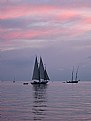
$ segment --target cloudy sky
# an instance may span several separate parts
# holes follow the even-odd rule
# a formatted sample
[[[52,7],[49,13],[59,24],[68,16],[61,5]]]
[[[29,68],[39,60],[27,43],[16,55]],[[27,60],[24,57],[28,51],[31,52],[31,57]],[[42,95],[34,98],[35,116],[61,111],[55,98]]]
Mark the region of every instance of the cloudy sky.
[[[75,69],[75,72],[79,64],[79,78],[82,80],[91,80],[91,0],[0,0],[0,80],[13,80],[15,75],[16,80],[31,80],[32,73],[34,62],[35,57],[37,54],[38,58],[42,55],[43,60],[47,67],[48,72],[51,80],[57,80],[61,81],[66,80],[71,78],[71,72],[74,65]]]

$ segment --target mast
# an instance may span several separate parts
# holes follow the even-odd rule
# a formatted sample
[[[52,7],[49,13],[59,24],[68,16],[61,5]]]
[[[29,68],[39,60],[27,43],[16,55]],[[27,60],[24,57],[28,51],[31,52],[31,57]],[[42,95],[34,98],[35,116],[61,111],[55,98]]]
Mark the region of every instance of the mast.
[[[75,79],[77,82],[78,71],[79,67],[78,65],[76,73],[76,77]]]
[[[74,67],[73,65],[72,77],[72,81],[73,81],[73,77],[74,71]]]
[[[32,80],[40,80],[39,75],[39,71],[38,64],[37,57],[36,55],[35,61],[33,73]]]
[[[15,83],[15,75],[14,78],[13,83]]]
[[[44,81],[44,67],[43,62],[41,56],[40,59],[39,70],[40,82],[42,78]]]

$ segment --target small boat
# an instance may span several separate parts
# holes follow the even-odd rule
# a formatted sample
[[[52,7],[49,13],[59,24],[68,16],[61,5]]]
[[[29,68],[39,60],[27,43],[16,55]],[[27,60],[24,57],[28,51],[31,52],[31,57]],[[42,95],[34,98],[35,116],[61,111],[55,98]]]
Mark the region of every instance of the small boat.
[[[28,85],[28,83],[26,82],[24,82],[23,85]]]
[[[33,85],[38,84],[47,84],[48,82],[48,80],[50,80],[46,70],[46,66],[45,69],[43,63],[41,56],[40,58],[40,62],[38,66],[37,56],[36,56],[34,68],[33,73],[32,80],[34,81],[30,83]]]
[[[12,82],[15,83],[15,81]]]
[[[80,80],[77,79],[79,66],[78,67],[76,73],[76,77],[74,81],[73,79],[74,69],[74,65],[73,67],[72,76],[72,80],[66,81],[66,83],[78,83]]]

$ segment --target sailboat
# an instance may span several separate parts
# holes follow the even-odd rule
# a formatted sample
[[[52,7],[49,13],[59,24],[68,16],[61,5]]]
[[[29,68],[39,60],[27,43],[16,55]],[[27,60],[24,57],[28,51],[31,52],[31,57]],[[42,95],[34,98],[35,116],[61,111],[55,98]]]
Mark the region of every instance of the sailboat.
[[[72,76],[72,80],[66,81],[66,83],[78,83],[80,80],[77,79],[78,75],[78,73],[79,65],[76,72],[76,76],[74,81],[73,78],[74,80],[73,76],[74,77],[73,73],[74,75],[74,67],[73,65]]]
[[[38,66],[38,63],[37,56],[36,56],[35,60],[34,71],[33,69],[33,74],[32,78],[33,82],[30,83],[33,84],[47,84],[48,82],[48,80],[50,80],[46,70],[46,66],[45,69],[43,63],[41,56],[40,58],[40,62]]]

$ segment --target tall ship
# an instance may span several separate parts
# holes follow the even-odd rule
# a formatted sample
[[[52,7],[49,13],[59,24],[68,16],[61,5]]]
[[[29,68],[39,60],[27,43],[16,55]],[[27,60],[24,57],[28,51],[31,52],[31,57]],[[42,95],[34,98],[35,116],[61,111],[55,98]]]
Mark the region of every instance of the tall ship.
[[[37,56],[36,55],[34,67],[33,71],[32,80],[31,84],[47,84],[50,79],[49,78],[46,68],[46,65],[45,68],[41,57],[40,58],[40,63],[38,64]]]
[[[77,83],[81,80],[78,80],[78,73],[79,65],[76,72],[76,76],[74,81],[74,67],[73,65],[72,75],[72,79],[68,81],[65,82],[68,83]]]

